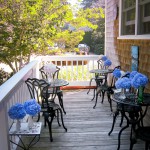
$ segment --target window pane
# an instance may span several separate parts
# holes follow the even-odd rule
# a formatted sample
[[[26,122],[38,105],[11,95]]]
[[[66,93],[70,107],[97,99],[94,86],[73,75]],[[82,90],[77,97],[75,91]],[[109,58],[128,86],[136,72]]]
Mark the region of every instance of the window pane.
[[[124,35],[134,35],[135,33],[135,2],[137,1],[133,0],[123,0],[123,4],[122,2],[123,7],[121,8],[123,8],[122,13],[122,28],[121,32],[122,30],[121,34]]]
[[[125,9],[130,7],[135,6],[136,0],[123,0],[123,8]]]
[[[150,16],[150,3],[149,3],[145,5],[144,17]]]
[[[150,0],[145,2],[144,0],[144,3],[139,3],[139,21],[137,22],[139,22],[138,26],[139,24],[138,29],[138,34],[150,34]]]
[[[127,17],[127,21],[135,20],[135,9],[132,9],[126,12]]]
[[[134,35],[135,33],[135,25],[127,25],[129,26],[124,26],[123,31],[123,35]]]
[[[143,34],[150,34],[150,20],[149,22],[143,23]]]

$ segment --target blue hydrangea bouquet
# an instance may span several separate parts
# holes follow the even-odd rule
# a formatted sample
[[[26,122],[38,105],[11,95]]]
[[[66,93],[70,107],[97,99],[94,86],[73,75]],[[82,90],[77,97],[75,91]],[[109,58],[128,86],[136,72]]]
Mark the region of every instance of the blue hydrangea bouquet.
[[[11,106],[8,112],[9,117],[12,119],[16,119],[17,121],[16,126],[16,130],[20,130],[21,125],[20,124],[20,119],[23,119],[26,115],[27,114],[29,115],[28,124],[30,126],[34,125],[33,124],[33,122],[32,117],[39,113],[41,110],[41,106],[37,103],[35,99],[32,99],[25,101],[24,104],[16,103],[15,105]]]
[[[125,77],[118,79],[115,84],[116,88],[118,89],[122,89],[122,94],[120,96],[121,99],[125,99],[126,98],[125,94],[125,90],[128,89],[130,89],[131,85],[131,82],[129,78]]]
[[[115,85],[117,89],[130,89],[132,87],[136,89],[138,89],[138,98],[141,102],[143,98],[143,90],[146,85],[147,84],[149,80],[148,80],[147,76],[136,71],[133,71],[129,73],[128,71],[129,77],[130,78],[126,77],[120,78],[116,81]],[[113,75],[117,77],[121,76],[120,75],[119,71],[117,70],[113,72]]]
[[[26,116],[26,112],[23,105],[19,103],[14,104],[16,105],[11,106],[8,112],[9,117],[12,119],[22,119]]]
[[[107,68],[110,66],[111,66],[112,62],[108,59],[104,61],[104,67]]]
[[[108,56],[102,55],[101,55],[99,59],[102,60],[102,68],[105,69],[107,69],[110,65],[111,67],[112,62],[106,57]]]
[[[26,116],[26,112],[23,105],[19,103],[14,104],[16,105],[11,106],[8,112],[9,117],[12,119],[16,119],[17,120],[16,125],[16,131],[19,131],[21,128],[21,121],[20,120],[24,118]]]
[[[35,99],[30,99],[32,100],[28,100],[24,102],[24,108],[25,110],[28,115],[34,116],[40,112],[41,110],[41,106],[37,103]]]
[[[28,121],[28,126],[30,129],[33,125],[33,121],[32,117],[39,113],[41,110],[41,106],[37,103],[35,99],[31,99],[24,102],[24,108],[26,112],[29,116]]]
[[[142,74],[137,72],[137,74],[136,72],[132,80],[131,81],[132,88],[133,87],[136,89],[138,89],[138,102],[141,102],[139,103],[143,102],[143,94],[144,88],[149,81],[147,77],[148,76],[146,76]]]

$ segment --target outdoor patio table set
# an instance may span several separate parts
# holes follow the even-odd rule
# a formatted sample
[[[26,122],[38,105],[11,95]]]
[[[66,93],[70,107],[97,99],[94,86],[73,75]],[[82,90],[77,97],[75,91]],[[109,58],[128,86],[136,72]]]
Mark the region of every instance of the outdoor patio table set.
[[[10,108],[9,113],[10,118],[19,120],[15,124],[15,121],[9,130],[9,134],[12,136],[18,136],[21,142],[19,144],[11,140],[9,141],[16,145],[25,150],[29,149],[32,146],[38,142],[40,138],[40,134],[41,130],[42,122],[39,122],[41,116],[41,112],[44,117],[44,126],[48,125],[50,137],[50,141],[53,141],[52,132],[52,123],[54,118],[56,117],[57,119],[58,125],[61,126],[59,120],[59,113],[64,130],[67,131],[67,129],[64,124],[63,117],[63,113],[66,114],[66,112],[64,108],[63,99],[63,93],[61,89],[60,91],[60,87],[65,86],[69,84],[68,82],[62,79],[58,79],[58,75],[59,71],[58,67],[53,64],[48,64],[44,66],[38,71],[42,72],[42,79],[32,78],[28,78],[25,82],[29,91],[31,99],[26,101],[28,102],[26,106],[26,107],[21,104],[16,104]],[[23,141],[20,137],[21,136],[31,136],[33,137],[29,144],[25,145]],[[27,106],[27,114],[29,114],[28,121],[29,122],[20,122],[21,118],[22,120],[24,118],[26,114],[24,110]],[[58,96],[59,103],[58,105],[55,101],[56,96]],[[17,117],[17,113],[19,113],[22,115],[18,116]],[[31,119],[32,123],[31,125],[30,121]],[[19,126],[18,128],[18,123],[19,121]],[[44,72],[45,76],[43,76]]]
[[[121,145],[121,135],[123,131],[131,125],[130,142],[130,150],[132,150],[133,146],[136,142],[137,138],[141,139],[141,140],[145,141],[145,149],[148,150],[148,147],[150,143],[150,126],[146,127],[145,128],[143,119],[145,116],[150,105],[150,94],[148,93],[144,93],[144,87],[149,83],[149,79],[145,75],[140,73],[136,71],[126,72],[122,71],[120,66],[115,67],[114,69],[110,69],[108,68],[111,64],[109,60],[109,63],[105,63],[107,59],[107,57],[103,55],[100,59],[101,63],[101,69],[98,65],[98,69],[90,70],[90,73],[94,73],[95,77],[90,80],[94,79],[96,83],[96,87],[94,90],[94,96],[92,100],[94,99],[95,95],[95,90],[96,92],[96,99],[95,104],[93,108],[95,108],[96,104],[97,104],[98,94],[102,95],[102,102],[103,102],[104,95],[106,91],[107,93],[108,101],[110,104],[110,108],[112,112],[112,102],[113,100],[116,104],[116,109],[113,113],[113,121],[112,126],[109,133],[107,134],[110,136],[114,128],[116,120],[118,115],[121,114],[121,120],[120,127],[126,120],[126,125],[120,129],[119,133],[118,134],[118,145],[117,150],[119,150]],[[108,85],[107,80],[108,74],[111,74],[111,78],[112,80],[110,86]],[[99,76],[101,76],[100,80]],[[104,76],[104,78],[101,77]],[[90,83],[91,85],[91,80]]]

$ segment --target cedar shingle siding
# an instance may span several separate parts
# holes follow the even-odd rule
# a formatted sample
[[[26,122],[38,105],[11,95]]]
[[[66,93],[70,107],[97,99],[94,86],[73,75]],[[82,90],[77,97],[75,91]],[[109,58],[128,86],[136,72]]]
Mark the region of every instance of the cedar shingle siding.
[[[138,46],[139,46],[139,67],[138,71],[148,76],[150,80],[150,40],[145,40],[123,39],[117,39],[119,31],[119,16],[116,20],[115,17],[114,9],[117,3],[118,7],[119,5],[118,0],[106,0],[106,33],[105,54],[112,60],[113,64],[113,66],[121,65],[122,70],[127,71],[129,70],[130,72],[131,64],[131,46],[135,45]],[[150,93],[150,84],[148,84],[145,91]]]

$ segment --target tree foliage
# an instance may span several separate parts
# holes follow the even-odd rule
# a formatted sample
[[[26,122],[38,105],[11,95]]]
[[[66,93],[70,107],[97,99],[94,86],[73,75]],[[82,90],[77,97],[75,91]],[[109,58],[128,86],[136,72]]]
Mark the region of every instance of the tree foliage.
[[[103,54],[104,52],[104,47],[105,31],[105,21],[104,17],[105,18],[104,14],[105,2],[104,0],[92,0],[94,1],[88,0],[83,0],[81,4],[83,6],[84,12],[87,12],[87,15],[85,16],[91,16],[87,18],[88,20],[94,24],[98,25],[97,26],[96,30],[95,30],[91,32],[91,36],[89,37],[91,41],[91,45],[88,45],[91,47],[91,51],[92,51],[97,54]],[[93,15],[88,15],[90,14],[95,14]]]
[[[86,26],[90,28],[95,30],[98,26],[92,21],[99,18],[102,14],[102,10],[98,9],[90,9],[82,10],[84,9],[79,10],[75,18],[73,12],[69,3],[67,3],[67,0],[6,0],[1,0],[0,9],[0,36],[1,40],[0,47],[0,62],[9,65],[14,73],[21,69],[24,65],[30,61],[30,57],[33,53],[42,55],[45,54],[50,54],[49,46],[53,46],[56,42],[59,45],[64,45],[70,49],[73,50],[76,45],[82,40],[85,32],[80,28]],[[64,29],[64,25],[68,24],[74,28],[74,30]]]
[[[0,6],[0,19],[1,17],[0,26],[1,37],[0,52],[0,58],[1,62],[9,65],[14,72],[17,72],[21,68],[24,63],[28,62],[32,53],[42,53],[46,51],[49,44],[53,43],[52,39],[64,24],[65,22],[69,21],[72,17],[72,12],[68,9],[69,7],[65,1],[55,0],[51,1],[43,0],[10,0],[6,1],[4,0]]]

